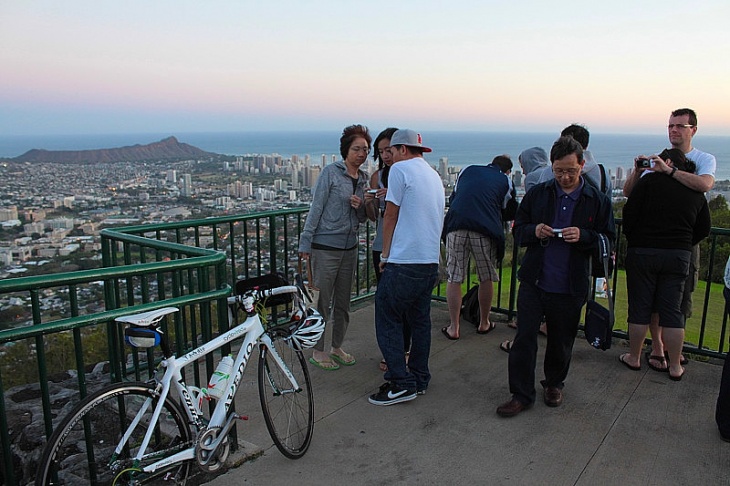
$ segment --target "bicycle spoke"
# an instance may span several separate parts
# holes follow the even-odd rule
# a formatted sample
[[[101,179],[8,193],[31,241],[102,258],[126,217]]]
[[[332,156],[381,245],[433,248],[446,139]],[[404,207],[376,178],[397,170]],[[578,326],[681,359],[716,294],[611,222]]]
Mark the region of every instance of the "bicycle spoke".
[[[299,387],[295,388],[285,371],[280,368],[272,355],[272,350],[264,345],[260,348],[259,371],[259,389],[261,405],[268,430],[277,448],[286,456],[293,459],[299,458],[305,454],[311,441],[314,421],[313,397],[308,369],[303,354],[278,340],[274,342],[275,350],[296,380]]]

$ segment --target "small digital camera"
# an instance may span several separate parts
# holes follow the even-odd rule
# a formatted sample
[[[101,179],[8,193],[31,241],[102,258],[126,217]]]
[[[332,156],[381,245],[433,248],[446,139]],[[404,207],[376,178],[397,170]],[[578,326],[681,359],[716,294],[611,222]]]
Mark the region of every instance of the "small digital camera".
[[[559,238],[563,238],[563,229],[553,229],[552,231],[555,236]]]
[[[373,195],[377,194],[377,189],[372,189],[365,191],[369,194],[373,194]]]
[[[649,168],[653,165],[651,159],[647,158],[637,158],[635,164],[636,168]]]

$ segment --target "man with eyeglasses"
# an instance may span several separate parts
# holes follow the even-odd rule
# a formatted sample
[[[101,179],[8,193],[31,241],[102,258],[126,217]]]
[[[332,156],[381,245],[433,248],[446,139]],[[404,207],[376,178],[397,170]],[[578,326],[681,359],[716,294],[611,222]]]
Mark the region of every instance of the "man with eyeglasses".
[[[696,113],[692,109],[682,108],[672,112],[668,123],[668,136],[671,146],[682,151],[687,159],[693,161],[697,168],[694,174],[682,171],[677,172],[656,155],[649,157],[642,155],[636,159],[650,159],[653,163],[651,167],[639,170],[634,170],[628,177],[623,189],[624,196],[628,197],[639,177],[648,172],[659,172],[670,175],[684,185],[699,192],[707,192],[713,188],[715,180],[716,160],[713,155],[700,151],[692,146],[692,139],[698,130]]]
[[[623,189],[624,196],[629,197],[635,185],[641,176],[656,173],[662,173],[674,178],[679,182],[689,188],[699,192],[707,192],[713,188],[715,180],[716,160],[713,155],[700,151],[692,146],[692,140],[698,129],[696,113],[691,109],[685,107],[672,111],[668,123],[668,135],[669,141],[673,148],[679,149],[687,159],[695,163],[696,167],[695,173],[679,171],[656,155],[648,156],[640,155],[634,161],[642,159],[650,161],[650,167],[641,169],[635,168],[628,177]],[[652,338],[652,349],[646,354],[648,366],[656,371],[665,372],[669,370],[666,354],[661,337],[661,331],[658,314],[654,313],[649,327]],[[689,273],[685,283],[681,308],[685,318],[690,318],[692,314],[692,294],[697,285],[699,273],[699,245],[694,245],[692,252]],[[680,359],[681,364],[685,365],[688,360],[681,354]]]
[[[380,265],[382,273],[375,297],[376,339],[388,367],[384,375],[386,381],[377,392],[369,397],[369,402],[375,405],[384,406],[413,400],[418,395],[425,393],[431,378],[428,365],[431,341],[431,293],[438,280],[438,267],[445,202],[444,189],[439,175],[421,155],[432,150],[423,145],[421,135],[412,130],[399,129],[391,137],[390,148],[393,164],[389,173],[385,212],[383,218],[383,246]],[[411,348],[407,366],[403,333],[404,326],[409,326],[412,332]]]
[[[531,407],[536,399],[535,380],[538,344],[538,331],[544,315],[547,326],[547,342],[544,361],[543,400],[548,407],[559,407],[563,401],[562,389],[569,370],[573,345],[584,305],[590,292],[589,262],[598,244],[599,234],[604,234],[612,245],[615,238],[615,227],[610,200],[594,186],[587,183],[581,173],[584,163],[582,146],[574,139],[568,136],[559,138],[553,145],[550,154],[554,178],[533,187],[524,197],[518,209],[514,225],[515,242],[526,248],[518,274],[520,285],[517,298],[518,323],[516,336],[509,354],[509,386],[512,398],[497,408],[497,414],[503,417],[512,417]]]

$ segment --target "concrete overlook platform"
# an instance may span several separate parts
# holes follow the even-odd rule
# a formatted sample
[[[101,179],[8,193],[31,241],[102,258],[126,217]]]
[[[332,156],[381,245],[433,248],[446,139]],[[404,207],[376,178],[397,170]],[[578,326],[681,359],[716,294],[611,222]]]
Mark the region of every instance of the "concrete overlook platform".
[[[254,444],[260,455],[208,482],[212,485],[388,485],[397,484],[642,485],[730,485],[730,444],[721,440],[713,417],[721,373],[720,361],[689,361],[683,381],[671,382],[667,374],[650,370],[644,361],[640,372],[632,371],[618,362],[617,356],[629,349],[624,341],[615,342],[612,349],[605,352],[592,349],[579,332],[561,407],[549,408],[542,401],[542,391],[538,382],[538,402],[530,409],[509,420],[496,415],[495,408],[510,397],[507,381],[507,354],[497,348],[500,341],[512,338],[515,331],[507,326],[502,315],[492,314],[498,328],[486,335],[477,335],[472,324],[462,323],[461,340],[449,342],[439,330],[448,323],[446,303],[432,303],[432,345],[430,365],[433,378],[426,394],[412,401],[386,407],[373,406],[366,400],[384,381],[378,367],[380,356],[374,334],[374,305],[370,303],[353,310],[345,349],[357,357],[357,365],[327,372],[310,366],[314,386],[316,425],[311,447],[304,457],[293,462],[279,453],[268,436],[258,403],[255,372],[246,374],[237,407],[251,419],[239,424],[239,438]],[[542,379],[542,355],[546,339],[541,337],[537,380]]]

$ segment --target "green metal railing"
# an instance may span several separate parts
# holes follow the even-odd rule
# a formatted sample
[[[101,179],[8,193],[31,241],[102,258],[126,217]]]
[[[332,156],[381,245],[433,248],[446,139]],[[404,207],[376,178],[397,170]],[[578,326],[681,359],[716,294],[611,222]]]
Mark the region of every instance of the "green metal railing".
[[[17,296],[26,300],[31,309],[32,319],[28,325],[0,332],[0,446],[3,452],[1,482],[10,485],[30,481],[32,471],[17,468],[17,445],[11,440],[7,409],[8,390],[20,383],[37,390],[45,435],[49,434],[66,409],[52,402],[51,384],[55,374],[63,374],[71,369],[76,376],[77,400],[91,391],[87,376],[98,363],[108,363],[108,380],[145,379],[151,376],[153,355],[132,354],[123,344],[122,329],[113,322],[114,317],[167,306],[178,306],[182,311],[168,318],[167,329],[178,351],[192,348],[212,338],[215,333],[227,330],[226,298],[237,280],[281,271],[290,281],[298,269],[298,241],[308,210],[304,208],[102,230],[102,254],[103,268],[35,277],[24,277],[0,281],[0,296]],[[694,292],[696,315],[688,324],[688,338],[684,351],[700,355],[722,357],[727,336],[727,314],[718,284],[708,284]],[[508,257],[499,266],[500,281],[496,284],[493,310],[511,318],[516,315],[517,263],[521,254],[508,237]],[[366,300],[372,297],[375,287],[370,244],[375,228],[368,223],[361,226],[359,260],[352,290],[352,301]],[[718,275],[716,256],[730,236],[730,230],[713,228],[703,259],[709,259],[708,271],[701,277],[709,283]],[[612,291],[617,303],[616,337],[626,338],[623,272],[616,266]],[[194,366],[192,381],[199,386],[214,369],[213,357],[208,355],[203,371]],[[49,308],[44,302],[51,296],[62,296],[62,309]],[[31,366],[1,361],[14,354],[24,357]],[[444,285],[439,285],[432,296],[436,300],[445,300]],[[21,369],[33,369],[32,376],[17,377]],[[38,437],[38,450],[27,454],[39,456],[43,441]]]
[[[51,435],[54,426],[68,408],[52,401],[51,385],[62,377],[76,376],[77,395],[73,403],[103,383],[88,383],[87,376],[98,362],[108,362],[108,381],[119,381],[133,375],[138,380],[145,369],[150,377],[153,368],[146,366],[137,354],[130,354],[123,344],[122,328],[114,324],[114,317],[173,305],[182,309],[165,326],[168,333],[175,335],[178,350],[187,346],[185,340],[197,335],[196,328],[211,329],[214,308],[225,311],[225,298],[231,293],[226,281],[225,256],[219,252],[110,231],[104,231],[104,268],[34,277],[17,278],[0,281],[0,295],[21,298],[31,303],[32,319],[30,325],[0,331],[0,344],[3,350],[0,371],[0,445],[3,455],[1,483],[12,485],[32,481],[33,461],[39,459],[43,442],[42,437],[31,438],[38,443],[35,450],[24,450],[9,436],[12,429],[18,434],[19,423],[10,423],[6,404],[16,401],[6,395],[6,387],[22,384],[31,395],[37,392],[42,417],[31,417],[33,422],[42,421],[45,435]],[[62,304],[54,309],[44,303],[50,296],[63,296]],[[117,248],[123,249],[121,260]],[[134,366],[127,363],[129,357]]]

